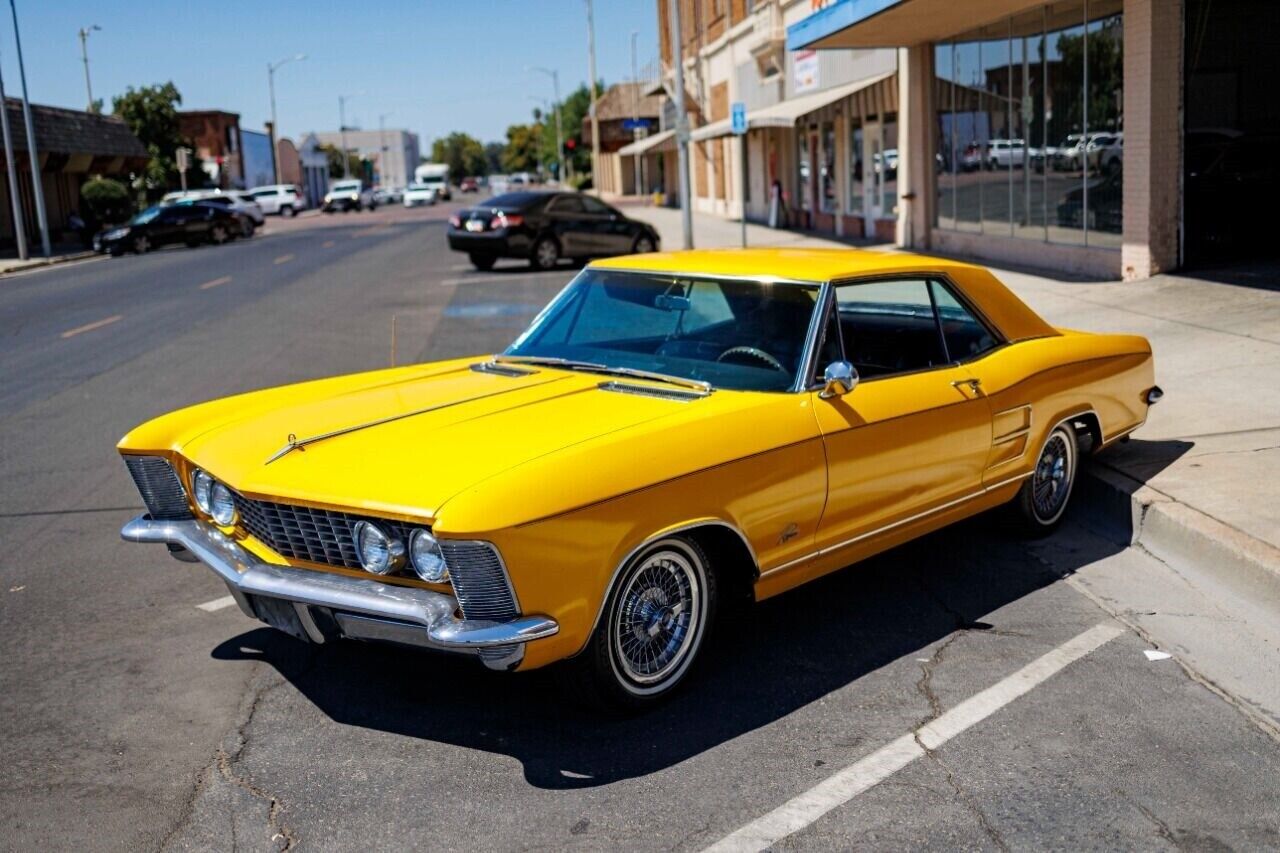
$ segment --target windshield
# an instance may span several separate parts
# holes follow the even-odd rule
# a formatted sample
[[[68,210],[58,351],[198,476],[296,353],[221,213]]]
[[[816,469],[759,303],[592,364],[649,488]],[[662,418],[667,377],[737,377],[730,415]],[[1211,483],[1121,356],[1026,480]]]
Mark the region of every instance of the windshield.
[[[362,184],[358,182],[338,182],[332,185],[332,190],[336,192],[343,192],[360,191]]]
[[[433,187],[423,184],[415,184],[407,187],[405,191],[409,193],[415,193],[432,191]]]
[[[744,280],[691,279],[679,276],[586,269],[506,351],[505,355],[565,359],[625,369],[647,371],[711,383],[713,387],[760,391],[786,391],[793,386],[819,291],[818,285],[781,284]]]
[[[159,206],[152,206],[140,212],[129,220],[129,224],[134,225],[138,225],[145,224],[155,219],[159,214],[162,208]]]

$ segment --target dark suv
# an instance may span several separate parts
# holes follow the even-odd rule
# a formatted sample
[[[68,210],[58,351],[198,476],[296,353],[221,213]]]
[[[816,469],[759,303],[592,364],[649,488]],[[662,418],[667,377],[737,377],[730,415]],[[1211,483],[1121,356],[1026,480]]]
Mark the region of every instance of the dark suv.
[[[450,249],[467,253],[476,269],[490,270],[499,257],[528,259],[536,269],[552,270],[562,257],[582,261],[589,258],[656,251],[660,242],[657,233],[649,224],[630,219],[595,197],[573,192],[522,191],[499,195],[476,207],[463,210],[450,217],[448,236]]]

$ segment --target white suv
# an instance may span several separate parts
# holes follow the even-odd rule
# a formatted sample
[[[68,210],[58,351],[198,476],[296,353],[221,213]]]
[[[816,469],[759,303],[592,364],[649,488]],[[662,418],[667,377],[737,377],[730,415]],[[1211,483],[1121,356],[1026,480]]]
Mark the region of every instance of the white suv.
[[[279,215],[290,217],[307,208],[306,198],[297,185],[266,185],[253,188],[249,192],[262,208],[264,213],[270,215]]]
[[[987,163],[989,169],[1016,167],[1020,168],[1025,166],[1027,153],[1025,141],[1021,139],[993,139],[989,141]]]
[[[331,213],[337,210],[341,210],[345,212],[352,210],[360,211],[365,209],[372,210],[377,206],[371,189],[365,186],[360,179],[344,179],[333,183],[324,198],[323,209],[325,213]]]

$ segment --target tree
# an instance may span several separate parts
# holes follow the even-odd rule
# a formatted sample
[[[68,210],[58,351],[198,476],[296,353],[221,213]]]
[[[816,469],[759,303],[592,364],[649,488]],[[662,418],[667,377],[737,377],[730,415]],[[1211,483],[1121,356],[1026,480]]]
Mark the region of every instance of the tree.
[[[572,170],[580,173],[590,170],[591,146],[583,141],[583,123],[590,113],[590,89],[585,83],[576,88],[559,105],[563,142],[574,141],[572,152],[566,152],[566,159]],[[555,116],[553,111],[543,114],[546,124],[538,156],[540,161],[550,166],[559,163],[559,154],[556,150]],[[601,80],[597,85],[600,92],[606,90]]]
[[[347,176],[343,163],[342,152],[337,146],[322,144],[317,147],[325,153],[327,161],[328,176],[333,179],[340,179]],[[359,157],[355,152],[347,151],[347,167],[350,177],[370,181],[373,171],[373,163],[371,159]]]
[[[486,174],[495,174],[502,172],[502,156],[505,146],[503,142],[490,142],[485,144],[484,149],[487,167]]]
[[[450,180],[456,184],[464,177],[488,174],[488,165],[483,145],[476,139],[462,132],[453,132],[447,136],[434,141],[432,145],[432,161],[449,165]]]
[[[132,211],[129,189],[122,183],[114,179],[98,176],[89,179],[82,186],[80,191],[84,204],[85,220],[95,226],[118,223],[127,219]]]
[[[149,160],[144,172],[134,178],[135,184],[151,195],[158,194],[177,181],[176,151],[183,143],[179,130],[177,106],[182,103],[182,96],[171,81],[162,85],[145,86],[136,89],[129,87],[123,95],[113,98],[113,113],[123,119],[133,133],[148,150]]]
[[[510,125],[507,130],[507,142],[501,156],[501,164],[504,171],[510,172],[536,171],[539,161],[538,154],[543,134],[541,125],[533,124]]]

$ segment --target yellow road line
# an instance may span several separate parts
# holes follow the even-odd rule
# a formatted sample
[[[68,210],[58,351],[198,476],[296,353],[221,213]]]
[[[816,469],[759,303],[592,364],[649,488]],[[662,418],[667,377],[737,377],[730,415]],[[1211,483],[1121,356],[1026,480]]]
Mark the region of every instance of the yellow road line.
[[[64,339],[72,337],[79,334],[97,329],[116,322],[122,319],[124,315],[114,315],[109,317],[99,320],[62,332],[60,337]]]
[[[275,258],[273,262],[276,266],[290,261],[295,258],[295,254],[286,254]]]
[[[231,282],[232,280],[232,276],[222,276],[199,285],[199,289],[206,290]]]

